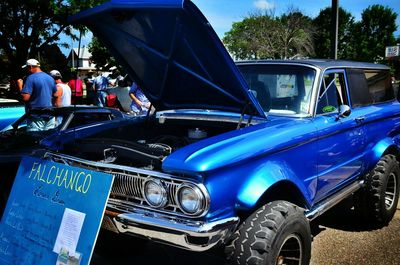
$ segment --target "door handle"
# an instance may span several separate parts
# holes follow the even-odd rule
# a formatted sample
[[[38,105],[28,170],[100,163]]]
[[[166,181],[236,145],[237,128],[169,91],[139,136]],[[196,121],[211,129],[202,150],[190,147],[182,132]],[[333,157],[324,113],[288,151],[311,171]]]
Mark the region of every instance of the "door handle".
[[[359,117],[355,118],[356,123],[362,123],[365,119],[365,117]]]

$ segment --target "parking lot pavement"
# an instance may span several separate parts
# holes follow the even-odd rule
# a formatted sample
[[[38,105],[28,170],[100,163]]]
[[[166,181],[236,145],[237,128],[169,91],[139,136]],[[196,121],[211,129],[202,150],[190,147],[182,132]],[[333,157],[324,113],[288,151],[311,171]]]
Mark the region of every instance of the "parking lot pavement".
[[[375,265],[379,264],[392,265],[396,265],[400,264],[400,204],[394,218],[387,227],[372,230],[368,228],[363,228],[355,217],[351,209],[344,204],[328,212],[321,218],[317,222],[313,222],[313,232],[314,236],[312,248],[312,254],[311,265]],[[100,244],[96,245],[96,249],[91,264],[94,265],[157,265],[220,265],[224,264],[223,251],[219,249],[201,253],[195,253],[145,241],[141,241],[137,246],[120,248],[121,243],[126,246],[130,245],[129,239],[112,241],[108,240],[108,251],[104,251],[104,247]]]
[[[388,226],[378,229],[373,230],[366,228],[363,229],[354,216],[351,211],[344,209],[335,209],[329,213],[320,220],[319,227],[321,230],[314,238],[313,244],[311,265],[354,265],[352,264],[373,265],[383,264],[388,265],[396,265],[400,264],[400,204],[398,204],[397,211],[393,219]]]

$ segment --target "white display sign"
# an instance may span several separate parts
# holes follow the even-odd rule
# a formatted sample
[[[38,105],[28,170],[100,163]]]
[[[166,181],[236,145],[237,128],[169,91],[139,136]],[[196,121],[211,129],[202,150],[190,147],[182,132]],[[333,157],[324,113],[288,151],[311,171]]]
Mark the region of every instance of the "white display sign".
[[[400,56],[400,46],[389,46],[387,47],[386,48],[385,53],[385,57],[389,58],[390,57],[395,57]]]

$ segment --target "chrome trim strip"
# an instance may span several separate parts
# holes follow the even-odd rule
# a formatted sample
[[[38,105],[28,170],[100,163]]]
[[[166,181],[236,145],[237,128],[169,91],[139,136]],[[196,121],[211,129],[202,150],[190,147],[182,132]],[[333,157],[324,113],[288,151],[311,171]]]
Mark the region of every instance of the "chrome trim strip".
[[[176,113],[171,111],[167,112],[168,111],[162,111],[164,112],[160,112],[157,118],[158,119],[160,124],[162,124],[167,120],[187,120],[194,121],[192,120],[198,121],[221,122],[237,123],[238,122],[240,118],[238,117],[230,117],[226,116],[226,117],[210,112],[210,113],[205,112],[204,114],[199,114],[201,113],[196,114],[192,113],[188,114],[184,114],[183,112],[176,112]],[[257,116],[256,115],[257,119],[251,119],[251,125],[254,125],[265,122],[266,117]],[[249,118],[244,118],[243,122],[244,121],[249,122]],[[189,112],[192,109],[188,109]]]
[[[145,237],[158,242],[193,251],[205,251],[227,240],[235,230],[239,222],[239,217],[232,217],[208,223],[199,221],[194,221],[179,219],[153,213],[136,211],[128,214],[121,214],[112,219],[120,233],[126,233],[135,235]]]
[[[306,212],[305,216],[311,221],[320,216],[328,210],[339,203],[340,202],[348,197],[359,189],[364,185],[364,180],[362,180],[353,183],[343,189],[333,196],[319,203],[311,210]]]

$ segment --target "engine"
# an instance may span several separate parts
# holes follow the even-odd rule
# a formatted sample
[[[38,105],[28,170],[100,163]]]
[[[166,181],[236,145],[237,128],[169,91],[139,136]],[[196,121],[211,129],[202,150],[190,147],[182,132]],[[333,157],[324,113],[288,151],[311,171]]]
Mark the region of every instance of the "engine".
[[[101,162],[129,166],[151,170],[161,170],[162,161],[174,151],[203,138],[207,137],[207,132],[196,128],[188,130],[187,136],[178,136],[167,134],[163,134],[151,137],[148,137],[136,140],[128,140],[116,138],[88,138],[79,140],[67,147],[65,151],[70,154],[84,159]]]

